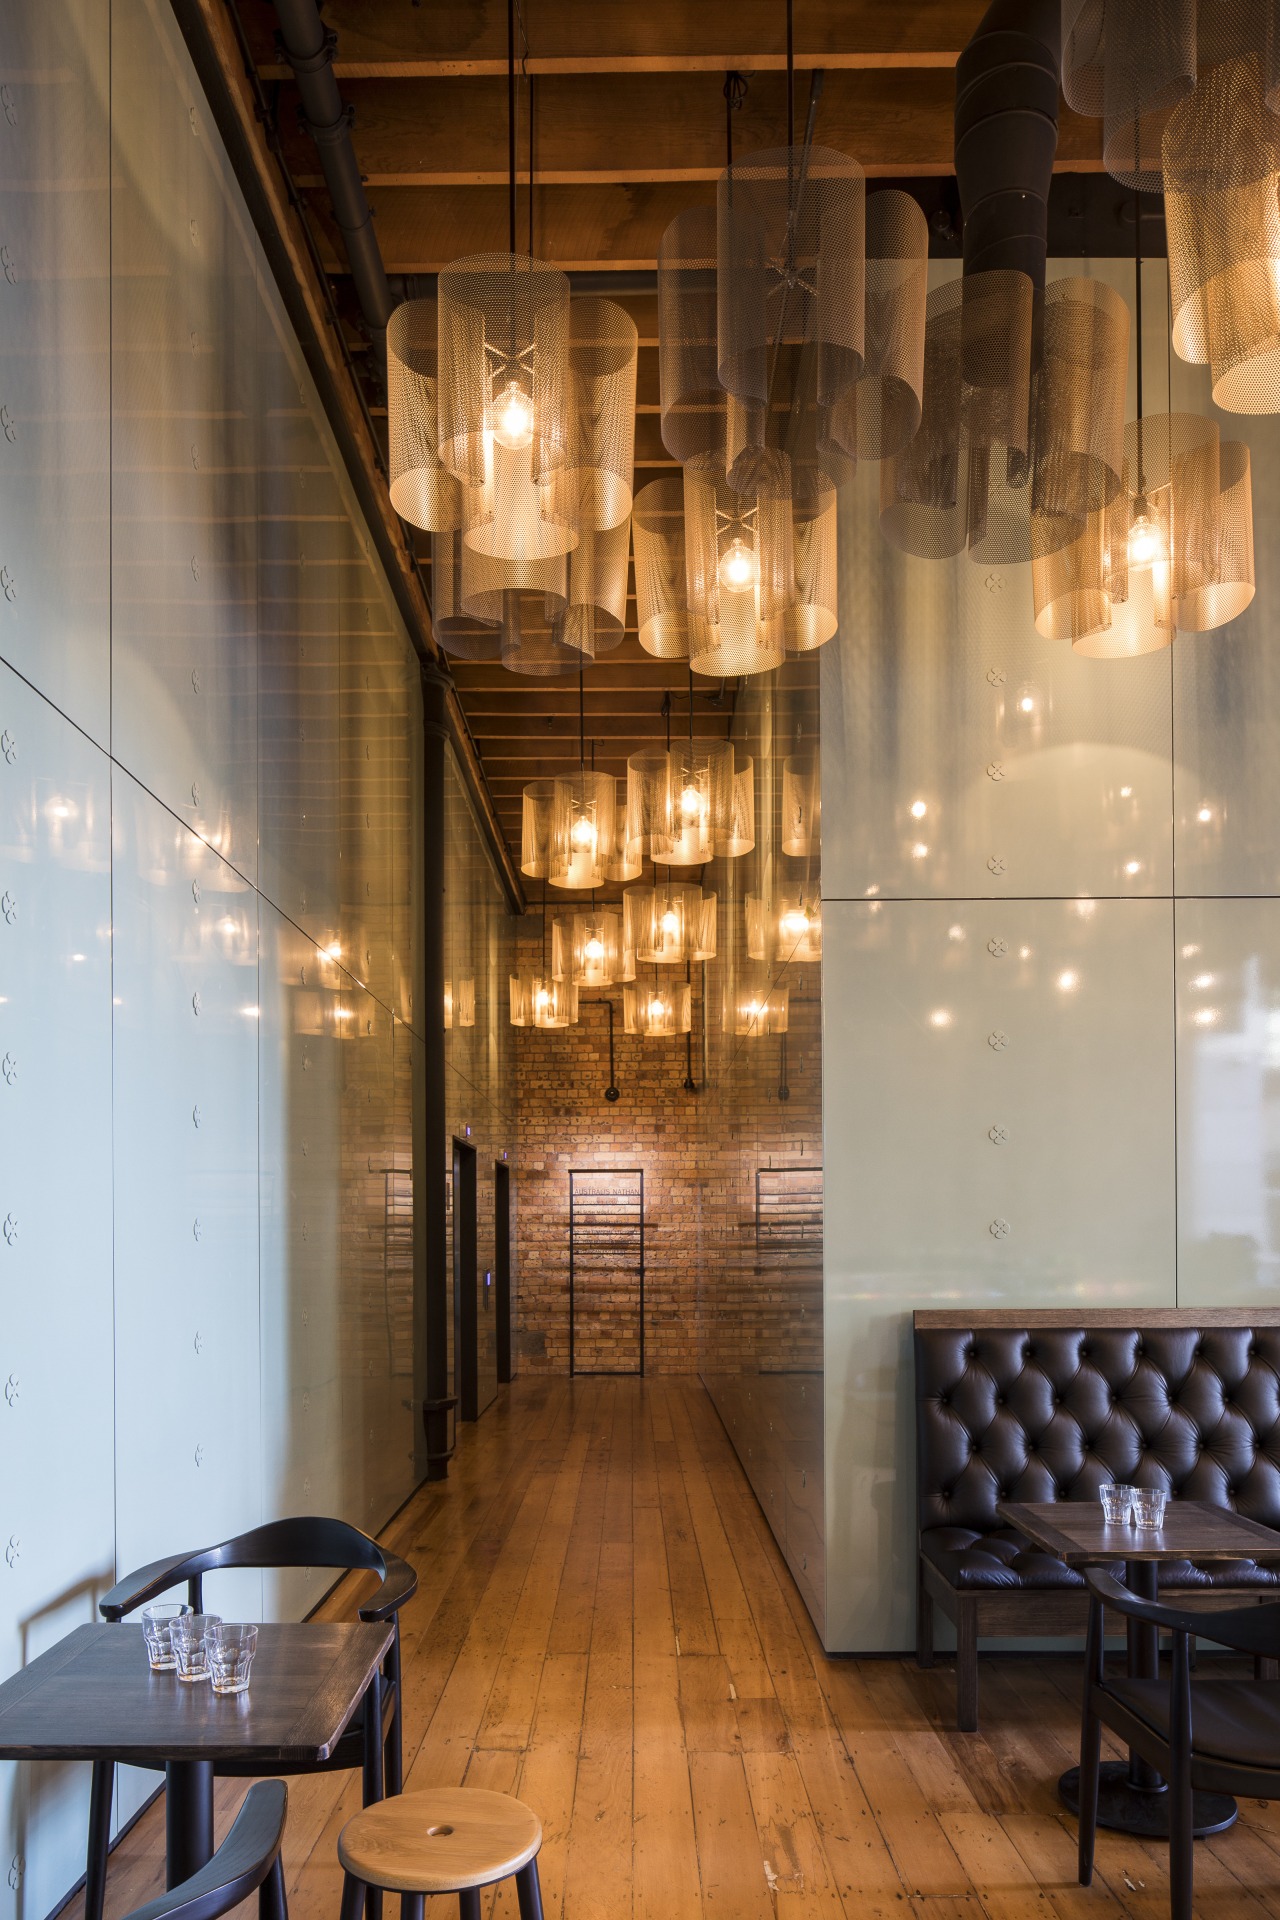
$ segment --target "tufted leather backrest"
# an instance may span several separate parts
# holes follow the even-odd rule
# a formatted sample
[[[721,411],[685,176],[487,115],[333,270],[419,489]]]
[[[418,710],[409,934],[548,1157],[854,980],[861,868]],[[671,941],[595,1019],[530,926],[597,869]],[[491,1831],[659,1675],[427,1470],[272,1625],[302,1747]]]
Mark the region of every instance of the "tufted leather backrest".
[[[1094,1498],[1100,1485],[1113,1480],[1163,1488],[1172,1495],[1231,1508],[1262,1524],[1280,1528],[1280,1326],[1027,1325],[921,1326],[915,1330],[919,1528],[954,1526],[989,1532],[1003,1526],[994,1509],[999,1498],[1028,1502]]]

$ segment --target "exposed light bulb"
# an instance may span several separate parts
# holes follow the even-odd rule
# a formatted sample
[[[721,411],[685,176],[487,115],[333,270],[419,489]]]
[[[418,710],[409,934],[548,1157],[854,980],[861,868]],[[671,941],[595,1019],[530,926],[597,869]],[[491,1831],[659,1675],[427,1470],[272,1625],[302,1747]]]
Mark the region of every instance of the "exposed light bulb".
[[[591,934],[585,943],[584,952],[585,957],[589,962],[596,963],[603,961],[605,950],[603,941],[598,934]]]
[[[661,916],[660,925],[662,933],[669,939],[674,939],[678,936],[680,924],[678,915],[675,909],[669,906]]]
[[[698,816],[701,809],[701,795],[697,785],[690,781],[682,790],[680,804],[682,817],[687,822],[695,820]]]
[[[655,995],[648,1004],[648,1015],[651,1020],[658,1020],[664,1016],[665,1008],[663,1000]]]
[[[535,996],[535,1005],[538,1011],[545,1011],[550,1003],[550,992],[544,987],[537,989]]]
[[[739,537],[733,540],[720,559],[718,571],[721,586],[729,591],[742,592],[755,584],[757,572],[756,556],[753,549]]]
[[[1152,517],[1146,496],[1141,492],[1135,497],[1127,543],[1127,555],[1130,568],[1143,569],[1167,560],[1163,531],[1158,522]]]
[[[781,917],[780,930],[784,935],[794,938],[801,938],[809,929],[809,917],[803,907],[793,907],[786,910]]]
[[[528,396],[515,380],[509,380],[493,405],[493,427],[494,437],[500,445],[509,450],[518,451],[532,444],[534,420],[532,404]]]
[[[589,816],[582,814],[575,820],[571,829],[571,841],[576,848],[594,848],[596,837],[596,831],[593,823]]]

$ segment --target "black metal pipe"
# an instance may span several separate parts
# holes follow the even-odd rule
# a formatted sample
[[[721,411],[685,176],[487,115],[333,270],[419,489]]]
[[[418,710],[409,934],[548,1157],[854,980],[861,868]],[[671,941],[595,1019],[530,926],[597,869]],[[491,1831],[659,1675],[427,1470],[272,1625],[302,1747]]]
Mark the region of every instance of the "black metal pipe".
[[[616,1083],[615,1058],[615,1014],[614,1003],[610,999],[603,997],[591,1000],[579,1000],[580,1007],[597,1005],[606,1007],[608,1018],[609,1069],[609,1083],[604,1096],[610,1104],[616,1103],[620,1097],[620,1091]]]
[[[964,226],[964,274],[1007,268],[1027,273],[1038,295],[1044,291],[1048,230],[1048,201],[1056,149],[1061,57],[1060,0],[994,0],[957,62],[954,155]]]
[[[341,231],[358,298],[380,370],[386,371],[386,328],[394,303],[350,134],[351,111],[344,107],[332,68],[337,36],[323,25],[315,0],[275,0],[281,54],[295,75],[301,98],[303,120],[315,143],[331,201],[335,221]]]
[[[423,1017],[421,1024],[425,1036],[421,1138],[415,1142],[415,1236],[420,1235],[425,1249],[423,1313],[414,1320],[420,1326],[423,1348],[415,1373],[426,1382],[423,1409],[428,1480],[445,1478],[450,1454],[449,1413],[453,1406],[448,1369],[448,1298],[449,1284],[446,1158],[446,1078],[443,1017],[445,986],[445,809],[446,743],[449,737],[446,676],[431,666],[422,671],[424,804],[422,905],[421,909]]]

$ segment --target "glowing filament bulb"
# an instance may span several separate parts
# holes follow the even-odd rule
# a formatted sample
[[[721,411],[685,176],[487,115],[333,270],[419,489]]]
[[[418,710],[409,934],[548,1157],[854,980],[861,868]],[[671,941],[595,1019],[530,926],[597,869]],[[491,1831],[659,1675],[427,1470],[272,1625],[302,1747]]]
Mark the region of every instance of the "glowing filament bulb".
[[[515,379],[509,380],[493,404],[493,437],[506,449],[516,451],[530,446],[532,442],[534,419],[531,401]]]
[[[741,592],[755,585],[757,569],[754,549],[739,537],[733,540],[720,559],[718,571],[721,586],[730,592]]]
[[[540,987],[535,993],[535,1006],[539,1012],[544,1012],[550,1004],[550,992],[544,987]]]
[[[650,1001],[648,1007],[648,1015],[651,1020],[659,1020],[663,1018],[665,1013],[664,1001],[656,994]]]
[[[1128,565],[1132,568],[1140,570],[1168,560],[1162,530],[1157,520],[1153,519],[1146,496],[1141,492],[1135,497],[1127,544]]]
[[[598,964],[603,961],[605,952],[604,943],[598,934],[593,933],[588,938],[585,944],[584,951],[585,958],[589,963]]]
[[[669,905],[660,917],[660,928],[664,938],[664,944],[673,943],[677,940],[680,929],[679,915],[674,907]]]
[[[794,938],[800,938],[808,931],[809,919],[804,907],[794,907],[786,910],[781,918],[780,929],[784,935]]]

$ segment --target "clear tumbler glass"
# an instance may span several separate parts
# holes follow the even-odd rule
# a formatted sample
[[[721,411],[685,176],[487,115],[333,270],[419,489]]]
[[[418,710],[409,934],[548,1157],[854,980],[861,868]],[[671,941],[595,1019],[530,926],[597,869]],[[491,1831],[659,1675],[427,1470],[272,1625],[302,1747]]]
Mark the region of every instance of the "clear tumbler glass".
[[[173,1620],[192,1613],[190,1605],[173,1603],[158,1603],[142,1609],[141,1620],[150,1667],[155,1671],[172,1671],[176,1663],[170,1640],[170,1630]]]
[[[203,1682],[209,1678],[207,1650],[209,1628],[220,1623],[220,1617],[215,1615],[188,1613],[172,1621],[170,1628],[170,1641],[175,1658],[178,1677],[182,1683]]]
[[[1098,1490],[1103,1512],[1104,1521],[1107,1525],[1128,1523],[1131,1518],[1131,1511],[1135,1490],[1132,1486],[1121,1484],[1104,1485]]]
[[[1167,1496],[1163,1490],[1142,1488],[1135,1490],[1133,1506],[1133,1518],[1137,1528],[1158,1529],[1162,1527],[1165,1515]]]
[[[207,1635],[207,1654],[213,1691],[218,1694],[233,1694],[248,1690],[258,1631],[256,1625],[223,1623],[211,1625]]]

